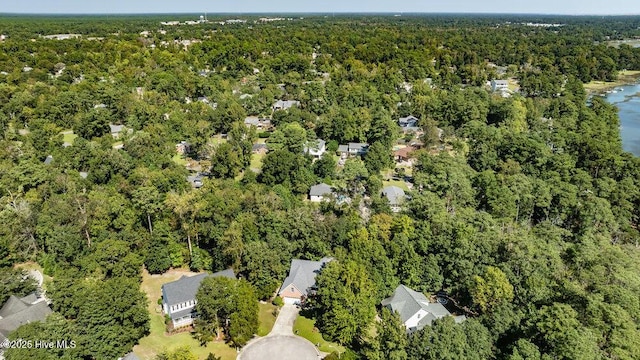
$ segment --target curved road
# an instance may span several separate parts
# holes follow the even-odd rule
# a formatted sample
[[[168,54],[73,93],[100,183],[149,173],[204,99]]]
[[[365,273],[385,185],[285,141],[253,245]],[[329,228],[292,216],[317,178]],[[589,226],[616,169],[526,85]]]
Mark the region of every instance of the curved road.
[[[295,305],[285,304],[281,309],[272,330],[267,336],[253,340],[246,345],[238,356],[237,360],[317,360],[321,358],[320,355],[313,344],[307,340],[293,334],[293,325],[298,314],[298,309]]]

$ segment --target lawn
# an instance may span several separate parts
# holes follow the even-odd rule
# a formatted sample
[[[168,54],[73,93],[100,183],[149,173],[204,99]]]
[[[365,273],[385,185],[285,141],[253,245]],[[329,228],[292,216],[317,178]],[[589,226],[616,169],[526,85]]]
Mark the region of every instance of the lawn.
[[[172,157],[172,161],[177,164],[182,166],[186,166],[187,164],[187,160],[181,155],[177,153]]]
[[[386,180],[384,181],[383,182],[383,187],[392,186],[396,186],[404,190],[405,191],[409,191],[409,189],[404,181],[400,180]]]
[[[78,135],[74,134],[73,130],[69,129],[70,130],[65,130],[60,133],[63,135],[63,142],[66,143],[73,144],[74,140],[77,136]]]
[[[259,323],[258,336],[266,336],[271,330],[275,323],[276,317],[274,314],[277,309],[278,308],[270,303],[259,303]]]
[[[625,84],[634,83],[640,79],[640,71],[632,70],[628,70],[624,71],[620,71],[618,75],[618,80],[610,82],[598,81],[592,81],[584,85],[584,87],[587,91],[594,92],[600,92],[614,88]]]
[[[263,160],[266,155],[264,154],[255,153],[251,155],[251,158],[250,169],[254,171],[255,172],[260,172],[262,168],[262,164]]]
[[[143,274],[143,278],[141,290],[146,293],[149,300],[148,310],[151,318],[150,331],[149,335],[140,340],[139,345],[134,347],[134,353],[139,356],[142,360],[153,360],[158,353],[167,350],[171,351],[181,346],[188,346],[193,353],[201,360],[205,359],[210,352],[222,357],[223,360],[231,360],[236,358],[237,354],[235,349],[222,342],[209,342],[206,347],[200,346],[198,342],[192,338],[190,332],[182,333],[169,336],[165,334],[164,318],[157,302],[161,295],[161,285],[165,283],[177,280],[183,275],[193,274],[185,270],[172,270],[162,275],[151,275],[145,270]]]
[[[315,328],[315,321],[311,319],[305,317],[299,314],[294,324],[294,333],[310,341],[314,344],[319,344],[318,348],[321,352],[330,353],[337,351],[342,354],[345,350],[344,347],[334,343],[324,340],[321,333]]]

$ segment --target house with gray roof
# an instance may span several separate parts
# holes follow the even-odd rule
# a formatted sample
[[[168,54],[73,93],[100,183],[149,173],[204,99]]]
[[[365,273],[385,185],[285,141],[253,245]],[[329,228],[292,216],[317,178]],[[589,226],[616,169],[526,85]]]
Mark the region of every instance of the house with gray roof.
[[[319,202],[324,201],[326,196],[327,197],[333,194],[333,191],[330,186],[324,183],[323,183],[312,186],[310,189],[309,194],[310,201],[315,202]]]
[[[274,111],[279,110],[287,110],[294,106],[298,107],[300,106],[300,102],[296,100],[278,100],[277,102],[273,104],[272,108]]]
[[[197,303],[196,294],[202,281],[208,277],[226,277],[232,279],[237,279],[232,269],[229,269],[211,274],[199,274],[191,277],[183,276],[178,280],[162,285],[162,300],[164,313],[170,317],[172,321],[174,329],[191,325],[195,317],[194,311]]]
[[[325,265],[333,259],[331,258],[323,258],[318,261],[295,259],[292,260],[289,274],[278,291],[278,295],[283,299],[286,304],[298,304],[308,297],[312,292],[316,290],[316,284],[315,279]]]
[[[382,189],[382,194],[386,197],[393,212],[399,212],[401,209],[401,207],[406,198],[406,195],[403,189],[396,186],[387,186]]]
[[[413,132],[417,132],[421,130],[419,126],[419,119],[412,115],[408,115],[410,116],[399,118],[398,123],[404,133]]]
[[[380,304],[399,314],[401,321],[405,326],[408,333],[412,333],[432,324],[434,320],[442,318],[446,316],[451,316],[451,313],[441,304],[437,302],[433,303],[428,300],[424,294],[415,291],[403,285],[399,285],[395,290],[391,297],[384,299]],[[463,321],[467,318],[463,315],[454,317],[456,324]]]
[[[23,325],[29,323],[37,321],[44,321],[48,315],[52,312],[44,298],[40,298],[33,294],[20,298],[13,295],[5,302],[0,310],[0,343],[8,338],[9,334]]]
[[[244,122],[245,126],[250,127],[256,127],[256,129],[261,130],[266,130],[271,129],[272,126],[271,119],[266,118],[262,118],[255,116],[249,116],[244,119]]]
[[[361,156],[366,154],[368,150],[369,144],[367,143],[355,143],[351,142],[346,145],[339,145],[338,151],[342,157],[351,156]]]

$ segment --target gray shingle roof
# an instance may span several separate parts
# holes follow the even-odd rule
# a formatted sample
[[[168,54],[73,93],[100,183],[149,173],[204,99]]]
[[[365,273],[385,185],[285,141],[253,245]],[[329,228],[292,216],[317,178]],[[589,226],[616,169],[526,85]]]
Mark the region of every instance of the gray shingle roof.
[[[211,274],[199,274],[191,277],[183,276],[178,280],[162,285],[163,301],[169,306],[170,306],[186,302],[195,299],[197,291],[203,279],[207,277],[225,277],[233,279],[237,279],[232,269],[229,269]]]
[[[406,196],[404,190],[396,186],[389,186],[384,188],[383,187],[382,193],[388,200],[390,205],[394,206],[396,205],[400,205]]]
[[[324,258],[319,261],[292,259],[289,275],[284,281],[282,286],[279,291],[279,293],[288,287],[294,285],[305,297],[310,289],[311,291],[315,286],[315,278],[325,264],[332,260],[331,258]]]
[[[325,195],[333,193],[332,192],[332,190],[330,186],[324,183],[322,183],[317,185],[311,186],[309,193],[310,196],[321,196]]]
[[[110,133],[113,134],[117,134],[121,132],[123,130],[124,126],[125,125],[117,125],[109,124],[110,129]]]
[[[390,308],[394,311],[398,313],[403,323],[407,322],[412,317],[421,310],[425,311],[427,314],[422,317],[418,323],[417,329],[421,329],[425,326],[430,325],[435,320],[451,315],[449,311],[440,303],[432,303],[421,293],[415,291],[403,285],[399,285],[395,290],[392,296],[382,301],[381,304]],[[463,316],[457,316],[454,320],[459,323],[466,318]]]
[[[2,317],[0,320],[0,337],[7,337],[9,333],[15,330],[21,326],[28,323],[38,321],[43,321],[52,311],[44,300],[34,303],[27,302],[27,300],[32,300],[31,295],[20,299],[12,295],[6,303],[5,303],[0,311]]]
[[[339,145],[338,148],[338,152],[345,153],[349,151],[349,149],[348,145]]]
[[[53,156],[51,155],[49,155],[45,158],[44,163],[46,165],[48,165],[52,163],[53,161]]]

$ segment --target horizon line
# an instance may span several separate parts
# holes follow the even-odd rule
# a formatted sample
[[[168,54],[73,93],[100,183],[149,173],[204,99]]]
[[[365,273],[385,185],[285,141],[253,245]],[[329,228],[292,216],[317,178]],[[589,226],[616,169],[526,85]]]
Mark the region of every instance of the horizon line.
[[[535,12],[486,12],[482,11],[462,12],[451,11],[437,12],[405,11],[368,11],[301,11],[279,12],[251,12],[229,11],[220,12],[204,11],[168,12],[0,12],[0,16],[11,15],[11,16],[48,15],[186,15],[207,13],[214,16],[217,15],[333,15],[337,14],[344,15],[399,15],[501,15],[557,16],[571,16],[575,17],[586,16],[640,16],[640,13],[557,13]]]

